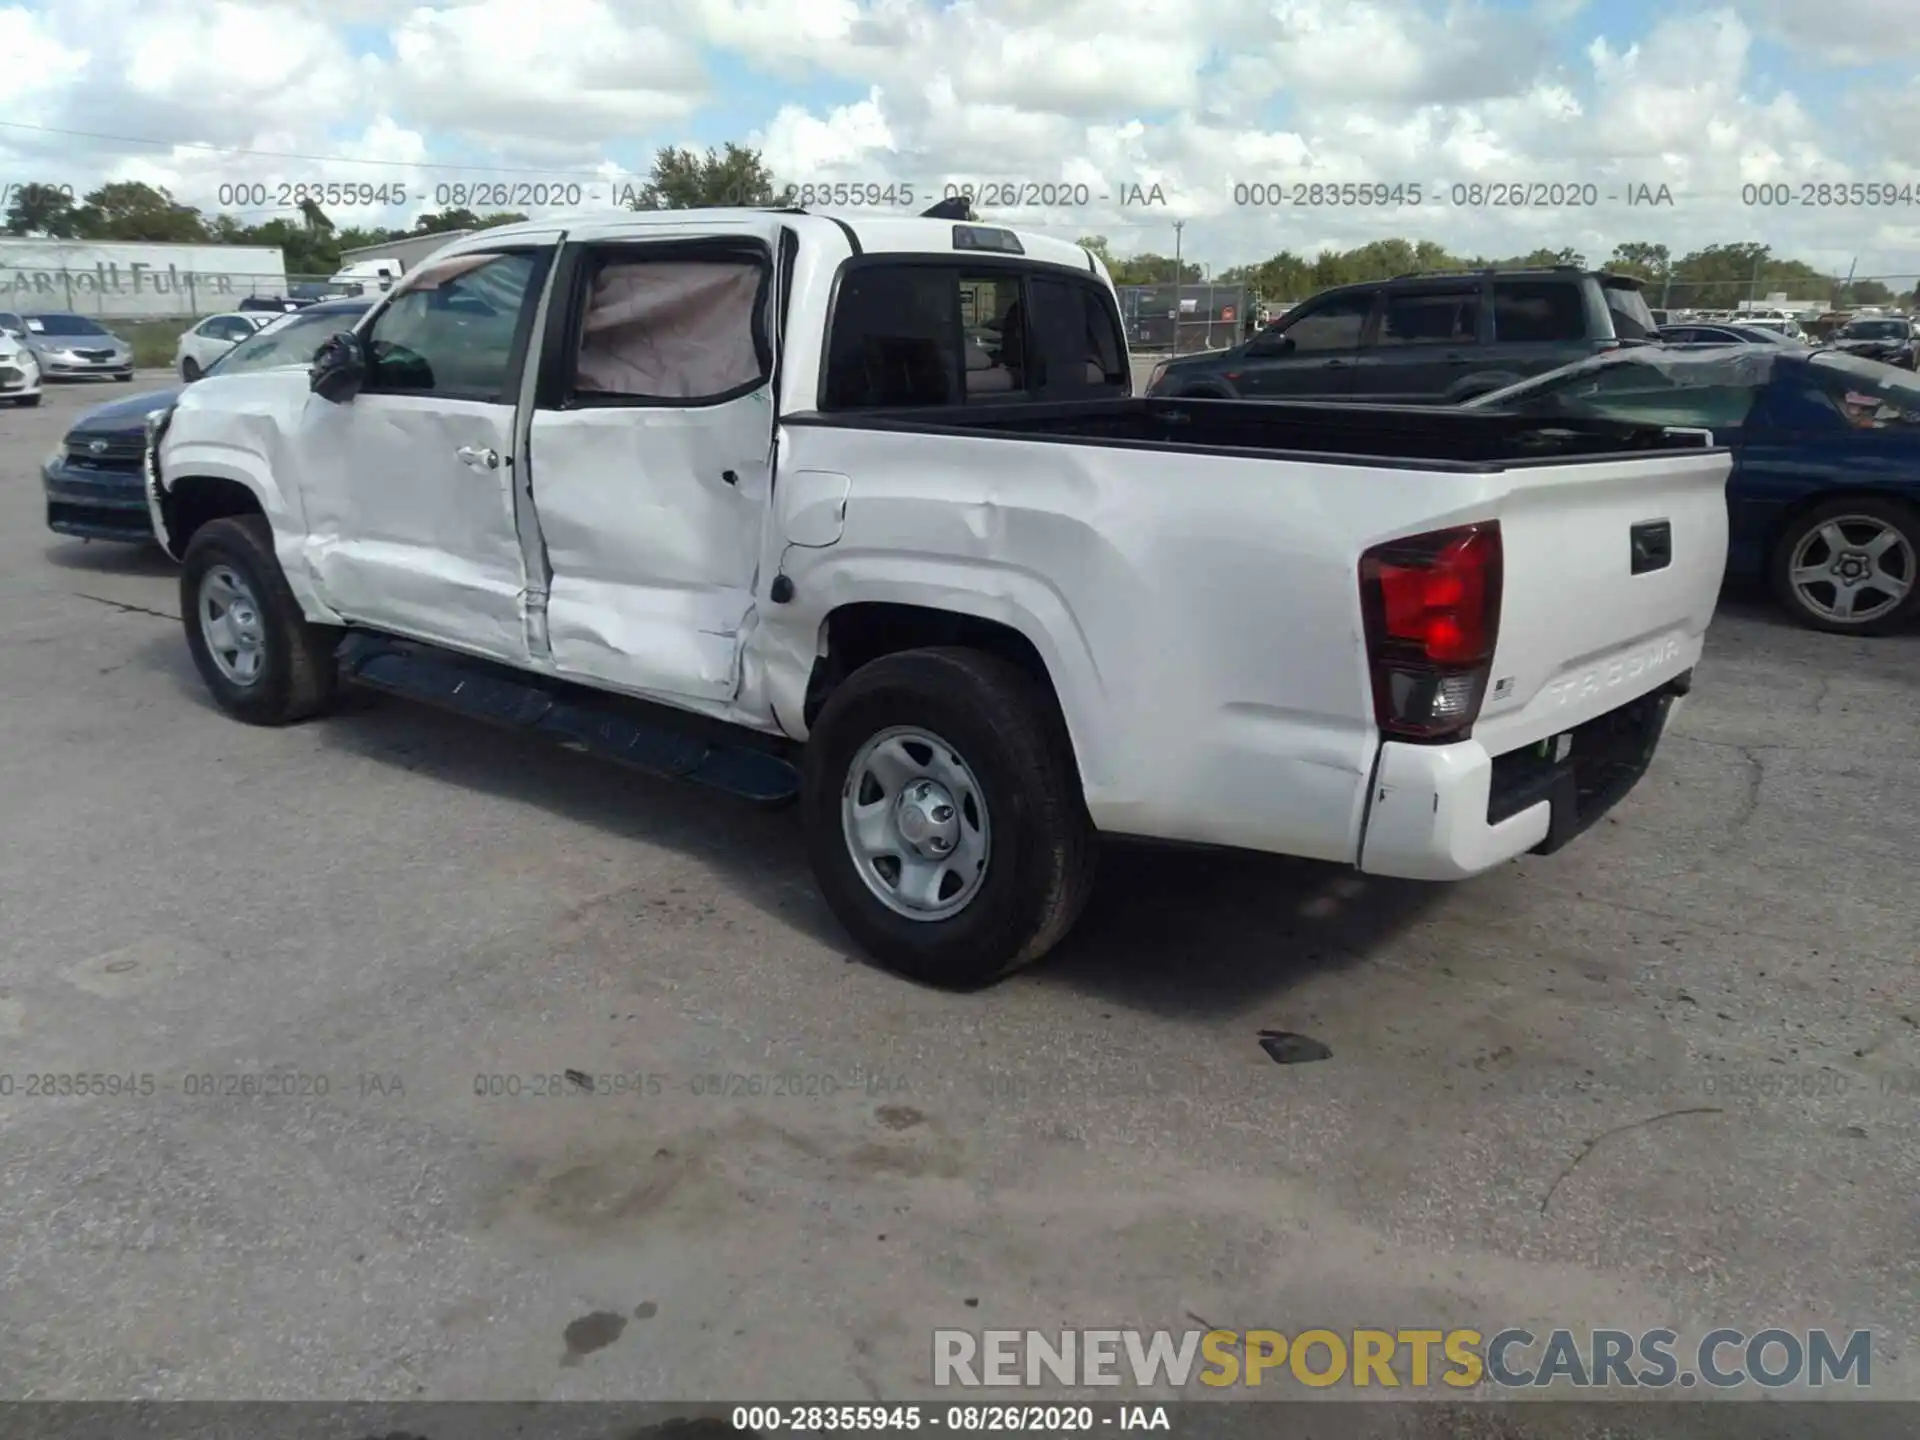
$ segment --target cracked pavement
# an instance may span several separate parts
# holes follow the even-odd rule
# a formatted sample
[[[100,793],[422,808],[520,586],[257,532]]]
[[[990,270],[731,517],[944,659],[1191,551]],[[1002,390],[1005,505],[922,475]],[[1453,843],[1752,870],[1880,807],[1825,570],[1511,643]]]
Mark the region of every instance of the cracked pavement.
[[[790,813],[764,813],[391,701],[359,701],[332,719],[284,731],[249,730],[214,713],[185,654],[171,566],[157,556],[46,533],[34,465],[99,389],[0,415],[1,759],[0,1070],[16,1077],[0,1114],[0,1397],[899,1399],[927,1393],[932,1327],[1116,1325],[1331,1326],[1872,1326],[1877,1394],[1920,1395],[1920,1209],[1920,826],[1920,635],[1854,642],[1790,629],[1761,604],[1728,602],[1689,701],[1640,789],[1580,843],[1460,887],[1419,887],[1256,855],[1114,851],[1079,932],[1045,965],[973,998],[920,991],[855,960],[814,894]],[[21,1076],[152,1075],[152,1094],[30,1097]],[[1319,1063],[1275,1065],[1259,1032],[1294,1031],[1331,1047]],[[272,1070],[291,1094],[223,1093]]]

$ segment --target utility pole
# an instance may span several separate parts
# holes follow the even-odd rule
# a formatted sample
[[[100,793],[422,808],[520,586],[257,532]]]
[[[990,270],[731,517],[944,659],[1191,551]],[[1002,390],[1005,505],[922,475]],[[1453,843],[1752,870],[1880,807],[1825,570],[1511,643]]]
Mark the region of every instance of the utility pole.
[[[1179,337],[1178,332],[1183,310],[1184,271],[1181,258],[1182,234],[1184,227],[1184,220],[1174,220],[1173,225],[1176,237],[1175,269],[1176,267],[1174,294],[1175,303],[1172,330],[1172,347],[1175,354],[1179,354]]]

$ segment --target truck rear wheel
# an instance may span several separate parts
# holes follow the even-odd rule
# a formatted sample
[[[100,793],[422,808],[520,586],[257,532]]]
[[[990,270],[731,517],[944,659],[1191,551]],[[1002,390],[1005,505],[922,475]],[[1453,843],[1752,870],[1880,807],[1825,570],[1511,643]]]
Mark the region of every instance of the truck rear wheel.
[[[225,712],[252,725],[277,726],[299,721],[323,709],[333,694],[337,677],[333,651],[338,632],[306,622],[273,551],[270,526],[263,516],[247,515],[212,520],[194,532],[181,561],[180,596],[187,641],[196,666],[215,700]]]
[[[961,989],[985,985],[1038,958],[1065,937],[1091,891],[1098,845],[1080,791],[1077,768],[1060,716],[1041,686],[1016,666],[984,651],[932,647],[885,657],[855,671],[832,693],[812,729],[803,764],[802,811],[814,874],[834,914],[862,946],[888,967],[925,983]]]

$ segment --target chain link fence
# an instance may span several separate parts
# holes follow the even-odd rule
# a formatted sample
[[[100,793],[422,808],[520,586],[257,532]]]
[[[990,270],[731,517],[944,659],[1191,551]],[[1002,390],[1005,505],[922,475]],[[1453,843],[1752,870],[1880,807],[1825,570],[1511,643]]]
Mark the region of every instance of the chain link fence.
[[[1713,309],[1734,312],[1744,305],[1761,308],[1779,307],[1807,312],[1844,311],[1871,305],[1886,309],[1914,310],[1920,274],[1833,275],[1784,291],[1763,273],[1750,277],[1703,281],[1681,277],[1664,277],[1642,282],[1642,292],[1651,307],[1666,309]],[[1860,289],[1875,286],[1886,293],[1884,299],[1862,299]]]
[[[1246,286],[1202,284],[1116,287],[1130,348],[1144,352],[1192,353],[1231,347],[1246,338],[1248,317],[1256,307],[1256,298]]]
[[[0,276],[13,282],[0,288],[0,312],[68,311],[104,321],[190,320],[237,309],[242,299],[282,298],[299,293],[295,287],[344,292],[354,287],[329,287],[326,275],[193,272],[100,265],[86,268],[39,269]]]

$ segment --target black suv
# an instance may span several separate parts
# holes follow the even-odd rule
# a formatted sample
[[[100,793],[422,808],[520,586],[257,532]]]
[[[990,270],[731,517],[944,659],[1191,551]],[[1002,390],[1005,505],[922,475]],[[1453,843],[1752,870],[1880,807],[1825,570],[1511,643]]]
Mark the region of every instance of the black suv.
[[[1453,404],[1630,342],[1649,342],[1656,327],[1636,279],[1566,265],[1552,268],[1419,273],[1328,290],[1289,310],[1280,320],[1233,349],[1163,361],[1148,384],[1149,395],[1260,399],[1331,398],[1390,403]]]

